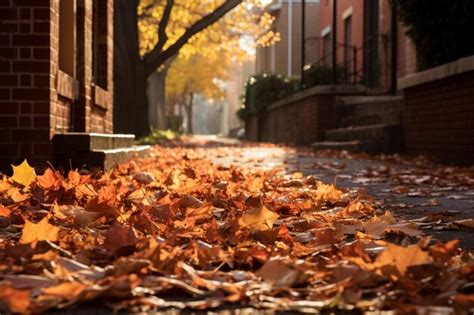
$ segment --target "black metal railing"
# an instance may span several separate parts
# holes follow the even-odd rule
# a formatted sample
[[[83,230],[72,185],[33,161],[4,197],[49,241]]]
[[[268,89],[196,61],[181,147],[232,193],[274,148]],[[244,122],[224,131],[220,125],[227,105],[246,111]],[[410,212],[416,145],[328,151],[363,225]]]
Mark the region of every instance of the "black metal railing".
[[[390,71],[388,54],[390,48],[386,35],[380,35],[376,37],[366,39],[361,46],[349,45],[340,42],[336,42],[336,63],[332,62],[333,55],[332,47],[332,38],[327,38],[315,37],[310,39],[320,41],[317,47],[323,47],[323,56],[313,63],[305,66],[306,87],[317,85],[328,84],[364,85],[373,88],[377,88],[383,85],[382,79],[384,79],[386,72]],[[324,41],[329,41],[331,44],[326,46],[330,48],[324,52]]]

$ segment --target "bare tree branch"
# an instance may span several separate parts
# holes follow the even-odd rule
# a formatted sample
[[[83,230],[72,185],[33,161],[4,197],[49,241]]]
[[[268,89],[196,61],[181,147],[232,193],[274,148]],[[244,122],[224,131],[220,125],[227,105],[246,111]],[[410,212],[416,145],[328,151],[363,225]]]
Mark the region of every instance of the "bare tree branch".
[[[169,58],[177,53],[193,36],[219,20],[223,16],[242,2],[242,0],[227,0],[212,12],[201,19],[188,28],[182,36],[174,43],[164,51],[161,51],[155,48],[144,56],[145,69],[146,75],[150,75]]]

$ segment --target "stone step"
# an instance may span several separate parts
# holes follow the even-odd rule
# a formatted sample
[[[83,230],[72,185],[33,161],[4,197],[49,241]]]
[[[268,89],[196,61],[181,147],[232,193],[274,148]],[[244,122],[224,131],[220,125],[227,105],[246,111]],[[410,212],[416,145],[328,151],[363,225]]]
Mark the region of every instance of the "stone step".
[[[371,142],[377,142],[380,146],[380,152],[389,153],[401,151],[402,139],[402,129],[400,125],[371,125],[369,126],[365,126],[342,128],[329,130],[325,132],[325,141],[336,142],[348,142],[352,141]]]
[[[390,111],[382,113],[377,114],[365,115],[353,115],[340,118],[339,125],[341,127],[361,126],[378,125],[392,125],[401,124],[402,115],[401,111],[396,110]]]
[[[138,146],[101,150],[96,150],[77,152],[74,154],[54,154],[54,164],[66,170],[72,169],[76,169],[86,168],[90,169],[97,168],[106,170],[112,168],[116,165],[136,157],[144,157],[149,154],[150,146],[146,145],[136,145]]]
[[[337,109],[339,117],[360,116],[376,115],[378,114],[396,111],[401,111],[403,103],[403,96],[355,96],[353,97],[340,97],[339,102],[338,109]]]
[[[134,145],[135,136],[130,134],[113,134],[91,133],[79,133],[71,132],[73,133],[56,134],[53,138],[53,144],[54,152],[58,154],[73,152],[87,152],[95,150],[107,150],[130,147]]]
[[[325,133],[325,141],[344,141],[367,140],[373,140],[380,139],[389,134],[392,134],[400,131],[400,125],[372,125],[368,126],[363,126],[342,128],[327,130]]]
[[[381,151],[380,144],[375,141],[356,141],[338,142],[325,141],[321,142],[316,142],[311,145],[314,150],[343,150],[351,152],[357,152],[376,153]]]

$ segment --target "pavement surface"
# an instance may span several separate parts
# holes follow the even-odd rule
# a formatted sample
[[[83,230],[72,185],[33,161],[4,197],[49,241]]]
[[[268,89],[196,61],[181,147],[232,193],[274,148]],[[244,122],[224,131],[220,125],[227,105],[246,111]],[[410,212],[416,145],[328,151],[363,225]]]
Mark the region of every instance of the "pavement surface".
[[[195,145],[205,147],[221,147],[226,149],[221,156],[210,156],[214,163],[225,165],[236,164],[251,167],[269,169],[280,169],[283,174],[300,172],[307,176],[313,176],[325,183],[335,183],[337,187],[373,196],[380,211],[388,210],[397,216],[418,222],[425,234],[444,241],[456,238],[461,240],[461,248],[474,250],[473,228],[457,223],[474,218],[474,167],[464,168],[440,164],[421,157],[406,157],[397,155],[387,156],[371,156],[363,154],[352,154],[342,151],[313,151],[309,149],[242,143],[234,139],[219,138],[212,136],[197,136]],[[229,154],[228,148],[243,146],[244,150],[236,150],[234,154]]]

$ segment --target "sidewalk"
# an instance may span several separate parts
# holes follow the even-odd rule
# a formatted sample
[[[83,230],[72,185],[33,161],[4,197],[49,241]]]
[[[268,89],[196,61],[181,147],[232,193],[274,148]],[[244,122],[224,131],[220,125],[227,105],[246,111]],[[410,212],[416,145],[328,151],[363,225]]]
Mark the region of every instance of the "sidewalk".
[[[212,158],[215,163],[227,165],[236,164],[264,169],[283,168],[284,173],[302,172],[306,176],[311,175],[325,183],[335,183],[338,187],[360,192],[375,197],[381,209],[388,210],[403,218],[417,221],[426,233],[444,241],[459,237],[463,248],[474,249],[474,237],[472,237],[472,229],[452,222],[474,218],[474,168],[451,167],[435,163],[423,158],[414,158],[399,156],[373,156],[335,151],[320,151],[272,146],[253,145],[248,143],[240,143],[233,139],[206,137],[196,137],[197,142],[211,142],[215,146],[227,147],[232,146],[245,146],[242,156],[239,149],[235,151],[235,156],[221,156]]]

